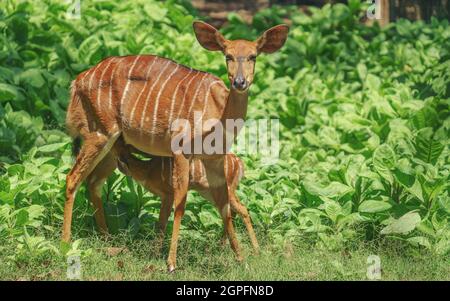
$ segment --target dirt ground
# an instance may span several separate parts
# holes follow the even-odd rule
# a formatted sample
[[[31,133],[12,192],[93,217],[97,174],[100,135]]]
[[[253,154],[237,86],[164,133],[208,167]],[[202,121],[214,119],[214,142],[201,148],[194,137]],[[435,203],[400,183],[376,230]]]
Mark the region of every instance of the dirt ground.
[[[258,11],[274,4],[282,5],[286,4],[295,4],[302,10],[307,11],[309,6],[321,6],[327,3],[341,3],[347,1],[341,0],[192,0],[192,5],[203,14],[209,16],[211,24],[217,27],[223,26],[227,21],[227,17],[230,12],[236,12],[246,22],[251,23],[253,15]],[[399,18],[406,18],[410,20],[430,20],[431,16],[435,16],[439,18],[449,18],[450,6],[450,0],[433,0],[429,2],[421,2],[417,0],[391,1],[385,0],[385,4],[390,3],[383,15],[387,21],[382,24],[386,25],[389,21],[393,21]]]
[[[239,14],[243,19],[245,21],[250,23],[254,14],[259,10],[269,7],[271,1],[267,0],[239,1],[233,1],[215,0],[211,1],[201,0],[192,0],[192,3],[195,8],[199,10],[202,14],[207,15],[211,18],[210,23],[217,27],[221,27],[226,23],[228,14],[231,12],[235,12]]]

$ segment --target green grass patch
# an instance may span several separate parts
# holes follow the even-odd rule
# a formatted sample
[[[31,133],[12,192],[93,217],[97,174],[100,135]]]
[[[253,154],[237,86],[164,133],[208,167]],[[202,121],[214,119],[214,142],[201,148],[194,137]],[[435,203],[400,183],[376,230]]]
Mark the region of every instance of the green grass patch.
[[[356,246],[349,250],[332,251],[319,248],[311,244],[306,243],[299,245],[286,244],[281,248],[274,248],[268,239],[260,238],[262,246],[260,255],[254,255],[247,242],[242,243],[245,258],[243,262],[237,262],[229,246],[221,244],[219,239],[212,240],[208,244],[181,238],[178,255],[178,269],[172,275],[166,272],[166,263],[167,245],[159,251],[154,240],[146,239],[130,239],[122,235],[106,238],[91,236],[83,240],[82,247],[88,249],[90,254],[81,257],[81,280],[262,280],[367,280],[368,258],[372,254],[380,257],[381,280],[450,280],[450,261],[448,257],[438,257],[423,253],[408,253],[411,248],[398,244],[369,244]],[[4,245],[0,258],[0,280],[67,280],[67,264],[64,256],[47,256],[23,259],[19,261],[8,258],[15,251]]]

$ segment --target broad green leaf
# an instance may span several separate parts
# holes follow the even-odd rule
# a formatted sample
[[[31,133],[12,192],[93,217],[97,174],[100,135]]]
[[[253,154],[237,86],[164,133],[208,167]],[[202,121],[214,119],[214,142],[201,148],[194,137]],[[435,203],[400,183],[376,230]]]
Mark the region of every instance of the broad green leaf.
[[[331,200],[326,200],[324,203],[324,209],[328,217],[334,222],[336,222],[338,215],[342,214],[342,208],[338,202]]]
[[[429,235],[433,237],[437,234],[436,233],[431,222],[427,220],[423,220],[420,224],[417,225],[417,229],[421,232],[425,234]]]
[[[20,93],[19,91],[15,86],[3,83],[0,83],[0,102],[3,101],[9,100],[11,101],[18,100],[19,96],[20,98]]]
[[[415,236],[417,237],[412,237],[407,239],[407,241],[414,245],[420,245],[426,247],[427,249],[431,249],[431,244],[428,238],[421,236]]]
[[[444,145],[439,141],[434,139],[432,129],[430,128],[424,128],[417,133],[415,140],[415,144],[416,156],[425,162],[433,164],[436,164],[437,160],[444,149]]]
[[[416,212],[412,211],[407,213],[398,219],[395,220],[384,228],[382,229],[380,233],[385,235],[390,234],[405,234],[410,232],[416,228],[416,227],[421,221],[420,215]]]
[[[399,183],[405,187],[410,188],[413,186],[416,180],[414,173],[414,170],[408,170],[396,167],[393,173],[395,178]]]
[[[40,70],[34,68],[23,71],[18,77],[18,80],[25,83],[30,85],[35,88],[39,88],[43,87],[46,82],[45,81]]]
[[[416,113],[413,117],[412,122],[415,128],[419,130],[428,127],[433,127],[437,124],[438,118],[439,118],[435,109],[429,106],[425,106],[425,107],[418,111]]]
[[[15,226],[19,228],[26,225],[28,223],[29,219],[29,214],[27,210],[25,209],[21,209],[15,213],[16,218],[16,222]]]
[[[45,145],[38,148],[38,151],[44,153],[48,153],[56,151],[62,149],[68,143],[64,142],[62,143],[57,143]]]
[[[360,62],[357,66],[357,70],[360,80],[364,82],[367,76],[367,68],[365,64],[361,63]]]
[[[381,86],[381,82],[380,78],[372,74],[368,74],[365,81],[365,84],[368,89],[372,91],[379,91]]]
[[[437,200],[437,201],[441,208],[442,208],[448,213],[446,214],[450,214],[450,197],[445,195],[440,195]]]
[[[358,211],[366,213],[374,213],[383,212],[390,209],[393,206],[387,202],[383,201],[370,200],[366,200],[359,205]]]
[[[128,225],[128,231],[131,236],[134,237],[137,235],[140,229],[140,222],[139,218],[135,217],[133,217],[130,221]]]
[[[450,251],[450,239],[443,237],[445,238],[440,239],[435,246],[435,250],[438,255],[445,255],[449,253]]]
[[[391,183],[393,183],[393,178],[392,171],[395,165],[396,161],[396,157],[394,152],[391,147],[386,144],[381,145],[374,151],[372,161],[375,169],[380,175]]]

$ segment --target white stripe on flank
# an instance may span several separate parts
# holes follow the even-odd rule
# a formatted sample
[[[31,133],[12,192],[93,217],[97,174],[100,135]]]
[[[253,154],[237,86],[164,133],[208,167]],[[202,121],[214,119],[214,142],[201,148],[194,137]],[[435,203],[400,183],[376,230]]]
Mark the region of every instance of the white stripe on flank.
[[[108,104],[110,110],[112,107],[112,98],[113,82],[114,76],[119,66],[122,62],[123,61],[122,58],[118,58],[118,62],[117,63],[114,67],[112,71],[111,78],[110,77],[109,97]]]
[[[147,79],[145,82],[144,86],[135,102],[132,110],[130,116],[129,121],[133,123],[135,111],[140,99],[144,92],[150,80],[149,81],[148,77],[153,66],[158,59],[158,57],[155,57],[155,58],[152,62],[147,70],[145,77]]]
[[[232,178],[234,178],[235,174],[234,163],[234,159],[232,158],[230,159],[231,163],[231,168],[232,174]]]
[[[195,165],[197,161],[197,160],[194,159],[192,162],[192,181],[195,181],[196,178],[195,173]]]
[[[206,111],[207,105],[209,99],[210,93],[212,88],[215,84],[223,82],[221,80],[217,80],[213,82],[209,85],[209,86],[205,95],[204,102],[204,104],[202,112],[202,119]]]
[[[206,177],[206,171],[205,167],[203,163],[203,161],[199,160],[200,174],[200,178],[205,177]]]
[[[180,80],[176,86],[175,91],[174,89],[174,94],[172,95],[170,111],[168,121],[169,128],[170,128],[172,121],[172,117],[175,103],[175,99],[179,88],[181,83],[185,81],[192,72],[193,71],[191,67],[189,71],[185,76],[185,77]]]
[[[128,92],[129,86],[131,81],[130,80],[131,75],[138,60],[141,56],[139,55],[137,55],[128,73],[127,80],[127,82],[119,104],[120,111],[122,111],[122,108],[123,102]]]
[[[243,162],[242,161],[238,159],[239,173],[239,180],[242,179],[243,175],[244,177],[244,173]]]
[[[88,85],[88,97],[90,97],[92,86],[92,80],[95,75],[95,74],[97,70],[100,66],[101,65],[104,63],[102,62],[98,64],[97,65],[94,69],[90,77]]]
[[[156,99],[155,104],[153,115],[153,119],[152,126],[150,132],[150,133],[154,133],[154,130],[156,125],[157,113],[159,105],[159,100],[163,91],[164,91],[165,87],[174,74],[176,73],[179,67],[179,65],[176,65],[176,69],[175,67],[174,69],[163,83],[162,86],[161,86]],[[154,136],[155,135],[152,135],[152,141]]]
[[[201,118],[194,124],[194,128],[196,128],[197,124],[202,120],[206,112],[207,106],[208,101],[212,86],[213,86],[218,83],[222,83],[221,82],[220,80],[216,80],[209,85],[205,94],[205,97],[203,103],[203,108]]]
[[[225,179],[227,179],[228,175],[228,156],[226,155],[224,160],[225,170]]]
[[[188,120],[190,116],[190,113],[194,105],[199,92],[202,85],[204,79],[207,74],[205,73],[204,73],[197,87],[194,95],[191,101],[191,104],[186,117],[187,117]]]
[[[185,101],[186,96],[188,91],[190,91],[190,86],[195,78],[201,73],[199,72],[197,72],[189,81],[186,86],[186,90],[184,92],[182,100],[180,109],[177,115],[177,119],[179,119],[184,107]]]
[[[102,72],[100,76],[98,87],[97,94],[97,107],[100,108],[100,98],[102,89],[101,89],[103,78],[107,70],[111,64],[115,59],[116,58],[112,58],[108,63],[104,70]]]
[[[93,71],[94,67],[91,67],[84,75],[81,80],[81,88],[84,89],[85,89],[85,86],[84,85],[86,77]]]
[[[156,79],[151,87],[146,99],[142,113],[140,123],[140,129],[142,130],[144,122],[145,114],[147,110],[148,102],[150,98],[154,88],[160,79],[162,75],[168,67],[171,61],[167,60],[166,65],[165,63],[164,67]],[[143,133],[141,130],[141,134]]]

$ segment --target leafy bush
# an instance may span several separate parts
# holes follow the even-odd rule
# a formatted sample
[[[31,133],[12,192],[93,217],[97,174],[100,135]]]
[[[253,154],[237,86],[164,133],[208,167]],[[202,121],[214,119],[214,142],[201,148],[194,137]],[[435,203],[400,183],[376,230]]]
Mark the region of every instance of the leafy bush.
[[[307,240],[322,248],[339,249],[363,241],[376,241],[380,238],[402,240],[416,249],[420,248],[441,256],[450,252],[450,230],[448,219],[450,208],[450,162],[449,149],[450,111],[450,28],[448,22],[434,19],[428,24],[401,20],[384,28],[363,25],[358,21],[363,12],[361,1],[351,0],[347,6],[339,4],[311,10],[311,14],[300,13],[295,7],[275,7],[259,12],[249,26],[233,14],[229,16],[230,24],[222,30],[228,38],[254,38],[268,27],[280,23],[286,15],[292,21],[289,39],[280,53],[258,58],[255,82],[251,90],[248,117],[253,118],[278,118],[280,122],[281,154],[277,164],[262,167],[258,155],[242,155],[246,165],[246,175],[237,192],[250,211],[258,233],[271,237],[275,245],[283,245],[284,241]],[[48,0],[36,5],[29,2],[9,1],[0,5],[0,145],[1,149],[0,202],[0,241],[15,241],[20,250],[28,249],[54,252],[44,240],[59,237],[64,199],[65,176],[71,165],[69,138],[62,133],[70,80],[106,56],[142,53],[152,53],[172,58],[181,63],[222,76],[226,80],[222,55],[201,50],[192,33],[191,22],[199,16],[187,3],[178,1],[82,1],[81,20],[67,19],[65,5]],[[123,175],[115,173],[105,186],[103,195],[109,226],[114,234],[126,230],[133,236],[146,234],[152,230],[158,215],[159,201]],[[191,194],[188,201],[183,231],[196,239],[208,240],[211,235],[220,236],[221,220],[215,209],[196,194]],[[74,220],[76,236],[84,236],[93,230],[92,212],[83,187],[76,197]]]

